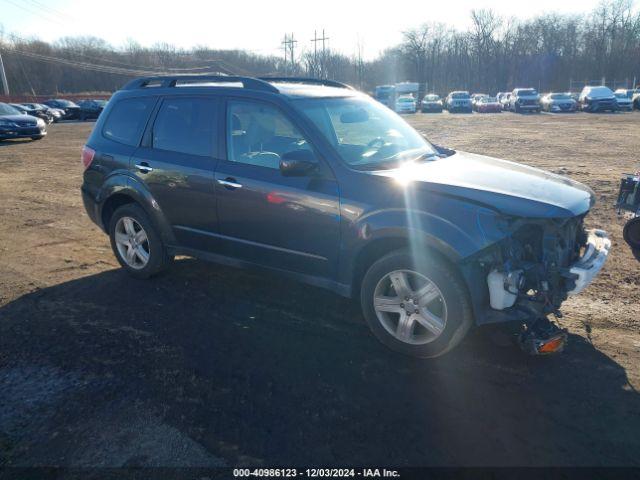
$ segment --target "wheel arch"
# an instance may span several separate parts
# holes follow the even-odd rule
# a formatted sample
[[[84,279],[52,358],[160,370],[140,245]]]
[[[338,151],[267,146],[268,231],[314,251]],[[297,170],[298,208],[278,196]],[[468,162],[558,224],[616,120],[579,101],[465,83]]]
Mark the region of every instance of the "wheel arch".
[[[103,230],[108,233],[109,226],[112,215],[120,206],[128,204],[136,204],[140,206],[150,218],[154,225],[157,227],[163,241],[170,245],[175,243],[175,239],[171,227],[156,201],[148,190],[144,188],[140,182],[127,177],[123,183],[121,178],[118,183],[112,183],[104,190],[100,196],[100,205],[99,218],[101,222]]]
[[[351,284],[351,293],[354,298],[358,298],[363,277],[372,264],[384,256],[392,252],[400,250],[410,250],[413,242],[408,235],[393,235],[389,236],[374,238],[366,244],[357,252],[352,271]],[[426,234],[421,242],[421,248],[426,250],[428,255],[432,256],[436,256],[451,267],[462,278],[464,278],[458,264],[459,256],[455,251],[438,239]]]

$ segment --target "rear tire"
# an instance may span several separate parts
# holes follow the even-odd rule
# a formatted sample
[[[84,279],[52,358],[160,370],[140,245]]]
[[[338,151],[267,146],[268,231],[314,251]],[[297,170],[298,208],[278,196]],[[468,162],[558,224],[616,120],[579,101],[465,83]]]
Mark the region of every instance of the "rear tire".
[[[459,344],[473,323],[471,304],[466,286],[456,271],[443,260],[435,256],[430,256],[419,267],[414,265],[413,257],[408,250],[399,250],[386,255],[374,263],[365,274],[361,287],[361,307],[366,320],[372,332],[381,342],[394,351],[407,355],[420,358],[429,358],[441,356]]]
[[[173,257],[168,254],[156,227],[143,209],[138,204],[128,204],[118,207],[112,216],[109,225],[109,234],[112,248],[117,260],[128,273],[137,278],[148,278],[161,272],[171,263]]]

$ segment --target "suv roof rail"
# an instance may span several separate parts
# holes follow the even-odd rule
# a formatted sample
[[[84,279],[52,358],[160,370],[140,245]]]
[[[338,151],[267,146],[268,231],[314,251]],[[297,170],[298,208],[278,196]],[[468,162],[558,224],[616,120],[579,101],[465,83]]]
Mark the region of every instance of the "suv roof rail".
[[[148,87],[154,87],[171,88],[176,87],[178,82],[195,84],[202,83],[240,83],[247,89],[258,90],[273,93],[280,93],[275,87],[266,81],[253,77],[218,75],[204,75],[185,75],[155,76],[139,78],[133,80],[124,85],[123,90],[131,90]]]
[[[313,78],[311,77],[286,77],[268,76],[266,77],[259,77],[258,79],[262,81],[270,82],[293,83],[306,84],[321,85],[339,88],[344,88],[353,90],[353,87],[344,83],[333,80]]]

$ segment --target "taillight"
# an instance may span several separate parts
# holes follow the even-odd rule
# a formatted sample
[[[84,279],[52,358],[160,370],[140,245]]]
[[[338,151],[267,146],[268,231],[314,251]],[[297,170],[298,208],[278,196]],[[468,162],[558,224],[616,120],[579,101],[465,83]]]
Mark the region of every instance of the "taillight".
[[[93,160],[95,155],[95,150],[94,150],[86,145],[84,145],[82,150],[81,159],[85,169],[89,167]]]

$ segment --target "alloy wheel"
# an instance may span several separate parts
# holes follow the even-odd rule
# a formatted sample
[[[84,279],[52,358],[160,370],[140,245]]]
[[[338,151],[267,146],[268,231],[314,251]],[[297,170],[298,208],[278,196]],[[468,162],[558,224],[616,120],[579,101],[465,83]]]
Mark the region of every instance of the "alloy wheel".
[[[147,234],[141,225],[134,218],[125,216],[117,221],[115,228],[115,241],[117,249],[121,257],[128,266],[137,270],[142,269],[148,264],[150,256],[150,248]]]
[[[444,331],[447,319],[447,307],[443,294],[434,282],[420,273],[410,270],[395,270],[385,275],[378,283],[374,291],[374,308],[378,319],[387,332],[401,342],[416,345],[424,345],[437,339]]]

